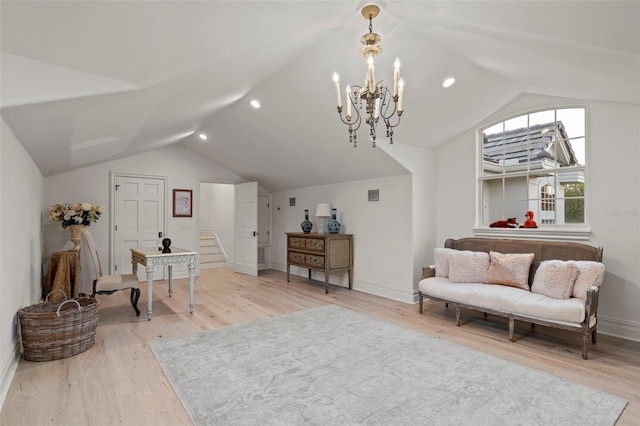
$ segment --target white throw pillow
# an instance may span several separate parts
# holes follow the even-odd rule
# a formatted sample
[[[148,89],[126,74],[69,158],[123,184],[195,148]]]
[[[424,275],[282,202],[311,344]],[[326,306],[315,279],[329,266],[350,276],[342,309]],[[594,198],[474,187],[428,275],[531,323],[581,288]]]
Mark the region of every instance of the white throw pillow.
[[[480,252],[453,250],[447,254],[449,268],[449,279],[451,282],[464,283],[484,283],[490,263],[489,253],[484,252]]]
[[[578,275],[578,268],[575,262],[555,260],[550,260],[541,262],[535,274],[534,280],[530,292],[543,295],[557,299],[567,299],[571,297],[575,282]]]
[[[490,284],[496,284],[514,287],[529,291],[528,279],[529,275],[529,271],[534,258],[534,253],[510,253],[506,254],[490,251],[490,266],[485,283]]]
[[[438,277],[449,278],[449,266],[447,257],[448,253],[456,250],[448,248],[434,248],[435,270],[435,276]]]
[[[604,264],[600,262],[590,261],[574,261],[578,269],[578,275],[575,282],[572,293],[573,297],[582,299],[586,301],[587,290],[592,286],[600,286],[603,282],[605,270]]]

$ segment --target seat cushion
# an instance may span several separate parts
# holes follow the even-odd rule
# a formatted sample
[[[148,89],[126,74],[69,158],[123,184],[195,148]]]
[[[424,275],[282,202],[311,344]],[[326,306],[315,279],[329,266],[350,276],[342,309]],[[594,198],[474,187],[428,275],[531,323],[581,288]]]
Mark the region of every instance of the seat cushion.
[[[499,312],[533,317],[553,321],[560,321],[572,323],[581,323],[585,317],[585,302],[580,298],[556,299],[517,288],[500,285],[477,283],[451,283],[448,278],[434,277],[421,280],[419,284],[420,291],[427,296],[431,296],[450,301]]]
[[[96,291],[112,291],[129,288],[139,288],[139,282],[137,276],[132,274],[125,274],[121,275],[105,275],[97,279]]]

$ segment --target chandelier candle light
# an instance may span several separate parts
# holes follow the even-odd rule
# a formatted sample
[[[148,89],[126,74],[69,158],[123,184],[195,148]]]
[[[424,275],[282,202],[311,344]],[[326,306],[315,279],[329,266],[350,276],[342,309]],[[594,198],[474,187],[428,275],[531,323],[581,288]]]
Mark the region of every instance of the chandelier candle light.
[[[338,73],[334,73],[333,77],[337,100],[337,108],[341,121],[348,126],[349,136],[349,142],[357,147],[357,133],[363,118],[359,110],[365,107],[364,120],[369,127],[370,136],[374,147],[376,147],[376,126],[381,116],[386,128],[386,135],[393,145],[393,129],[399,125],[403,110],[403,97],[404,83],[400,76],[400,63],[397,57],[395,61],[394,69],[393,95],[391,95],[386,80],[375,81],[374,59],[382,50],[379,44],[382,38],[372,31],[372,20],[379,14],[380,8],[376,5],[371,4],[364,7],[361,11],[362,16],[369,21],[369,32],[361,37],[361,42],[363,46],[360,51],[367,60],[368,67],[364,86],[346,86],[346,115],[343,119],[342,111],[343,107]],[[356,115],[352,116],[352,105]]]

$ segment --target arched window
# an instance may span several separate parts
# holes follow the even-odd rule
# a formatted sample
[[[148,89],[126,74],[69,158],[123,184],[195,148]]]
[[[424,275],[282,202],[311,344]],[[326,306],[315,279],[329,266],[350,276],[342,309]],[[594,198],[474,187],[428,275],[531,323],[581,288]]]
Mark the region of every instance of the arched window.
[[[540,193],[541,207],[541,211],[551,211],[551,212],[555,211],[555,191],[552,185],[546,184],[541,187]]]
[[[497,220],[515,217],[522,223],[526,211],[533,210],[537,223],[546,226],[571,225],[586,225],[585,217],[586,131],[584,108],[558,108],[529,113],[496,123],[480,130],[478,141],[481,163],[479,170],[480,187],[478,204],[480,208],[480,225],[485,226]]]

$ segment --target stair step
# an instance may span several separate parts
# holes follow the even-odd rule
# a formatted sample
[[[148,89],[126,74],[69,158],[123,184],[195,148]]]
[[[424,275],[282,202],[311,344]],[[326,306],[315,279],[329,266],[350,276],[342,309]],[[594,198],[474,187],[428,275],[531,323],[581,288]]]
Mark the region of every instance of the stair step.
[[[206,254],[200,253],[199,257],[200,259],[200,263],[215,262],[224,262],[225,258],[223,254],[221,253]]]
[[[203,247],[219,247],[219,245],[217,244],[205,244],[201,243],[200,245],[201,249]]]
[[[227,267],[225,262],[216,262],[214,263],[209,263],[201,264],[200,267],[201,270],[208,269],[214,269]]]
[[[222,253],[222,252],[219,247],[208,247],[204,249],[202,247],[199,251],[200,254],[215,254]]]

